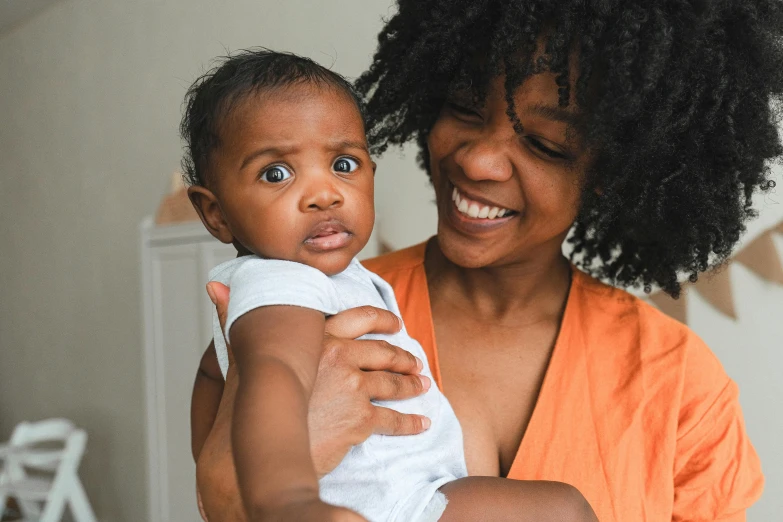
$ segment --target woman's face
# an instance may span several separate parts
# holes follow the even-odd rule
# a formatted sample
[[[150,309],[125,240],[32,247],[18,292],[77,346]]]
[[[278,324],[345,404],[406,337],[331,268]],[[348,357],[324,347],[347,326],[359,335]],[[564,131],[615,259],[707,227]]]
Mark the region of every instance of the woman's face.
[[[439,214],[438,239],[441,250],[455,264],[469,268],[504,266],[528,260],[550,260],[560,252],[561,245],[577,214],[589,155],[583,148],[574,126],[577,115],[573,102],[566,108],[559,108],[557,87],[552,74],[539,74],[530,78],[514,93],[515,109],[523,129],[521,134],[516,133],[506,111],[504,80],[501,76],[491,84],[484,106],[475,105],[469,96],[455,95],[448,99],[430,133],[428,143],[432,180],[435,187]]]

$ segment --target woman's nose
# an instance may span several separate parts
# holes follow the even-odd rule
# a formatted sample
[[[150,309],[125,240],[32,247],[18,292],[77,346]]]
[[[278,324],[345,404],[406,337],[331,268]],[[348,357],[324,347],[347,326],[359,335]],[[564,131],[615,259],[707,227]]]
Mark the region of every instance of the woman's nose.
[[[500,182],[509,180],[514,172],[508,152],[508,137],[500,136],[480,136],[464,144],[459,148],[454,156],[454,160],[462,170],[466,177],[474,181],[496,181]]]
[[[342,206],[344,199],[340,191],[336,189],[332,183],[327,181],[318,181],[320,182],[311,183],[306,192],[300,200],[300,210],[304,212],[333,209]]]

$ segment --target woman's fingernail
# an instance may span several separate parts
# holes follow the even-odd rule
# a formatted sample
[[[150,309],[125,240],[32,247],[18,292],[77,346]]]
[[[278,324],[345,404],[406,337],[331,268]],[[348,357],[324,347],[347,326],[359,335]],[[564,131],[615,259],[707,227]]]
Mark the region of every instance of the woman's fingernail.
[[[417,370],[420,371],[423,369],[423,363],[421,359],[417,358],[416,357],[417,366]]]
[[[431,425],[431,421],[430,419],[426,417],[422,417],[422,426],[424,430],[425,430],[429,429]]]
[[[421,375],[419,377],[423,388],[425,391],[429,389],[431,385],[431,381],[427,376]]]
[[[210,299],[214,306],[217,304],[217,300],[213,290],[211,286],[211,282],[206,285],[206,290]]]

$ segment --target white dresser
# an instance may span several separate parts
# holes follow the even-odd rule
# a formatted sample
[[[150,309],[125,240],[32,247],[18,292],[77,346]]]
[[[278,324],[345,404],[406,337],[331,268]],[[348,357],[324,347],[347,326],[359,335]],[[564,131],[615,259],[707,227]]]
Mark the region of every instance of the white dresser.
[[[197,509],[195,489],[195,466],[191,455],[190,438],[190,402],[193,383],[201,356],[212,338],[211,321],[212,307],[205,290],[209,269],[236,256],[234,246],[221,244],[209,234],[200,222],[172,225],[156,226],[149,217],[141,224],[142,297],[143,305],[146,404],[147,410],[149,522],[193,522],[201,520]],[[378,244],[373,234],[368,244],[358,257],[362,259],[378,255]]]

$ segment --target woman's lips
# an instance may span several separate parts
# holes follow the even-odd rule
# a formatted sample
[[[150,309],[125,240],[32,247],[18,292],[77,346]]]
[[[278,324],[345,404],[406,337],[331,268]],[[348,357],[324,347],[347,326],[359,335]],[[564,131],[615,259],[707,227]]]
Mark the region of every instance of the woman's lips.
[[[308,246],[313,249],[322,252],[326,252],[343,248],[347,246],[351,241],[353,236],[339,220],[331,219],[333,220],[322,221],[313,227],[304,242]]]

